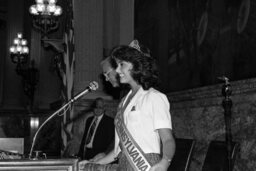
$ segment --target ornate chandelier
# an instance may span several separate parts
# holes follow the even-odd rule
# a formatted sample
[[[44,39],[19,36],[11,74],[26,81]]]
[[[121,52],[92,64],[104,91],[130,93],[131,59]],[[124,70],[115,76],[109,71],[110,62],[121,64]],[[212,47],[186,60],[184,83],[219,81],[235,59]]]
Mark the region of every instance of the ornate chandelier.
[[[27,95],[29,100],[28,103],[28,108],[31,112],[32,110],[34,98],[34,94],[38,80],[39,80],[39,72],[37,68],[35,68],[35,61],[33,60],[30,61],[28,67],[29,50],[26,39],[23,39],[23,37],[22,33],[18,33],[16,38],[14,38],[13,43],[14,44],[10,46],[9,52],[10,50],[10,56],[13,63],[17,64],[16,67],[16,73],[20,76],[21,76],[23,81],[22,81],[25,94]]]
[[[13,45],[9,49],[12,62],[17,64],[17,67],[21,67],[21,65],[25,64],[27,62],[28,58],[29,48],[27,46],[27,40],[25,39],[23,39],[23,37],[22,33],[17,33],[17,39],[16,37],[13,41]]]
[[[37,29],[41,31],[43,35],[45,38],[48,33],[57,29],[59,25],[59,21],[58,19],[59,17],[62,13],[62,9],[60,6],[56,5],[57,0],[35,0],[36,4],[31,6],[29,10],[30,14],[32,14],[33,18],[33,26]]]

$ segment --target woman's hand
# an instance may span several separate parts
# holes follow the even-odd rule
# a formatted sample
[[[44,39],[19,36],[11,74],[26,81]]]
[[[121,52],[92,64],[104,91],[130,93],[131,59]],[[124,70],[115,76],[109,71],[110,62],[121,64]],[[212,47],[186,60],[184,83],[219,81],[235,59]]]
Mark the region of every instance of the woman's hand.
[[[78,163],[79,167],[79,170],[83,170],[84,169],[86,164],[91,163],[87,160],[83,160]]]
[[[100,153],[98,154],[88,161],[92,162],[96,162],[97,164],[97,161],[105,157],[107,155],[104,153]]]
[[[151,167],[150,171],[167,171],[170,164],[172,158],[173,158],[175,151],[176,146],[175,143],[174,136],[173,138],[172,131],[169,129],[159,129],[158,132],[160,136],[163,146],[163,150],[162,148],[163,153],[163,157],[160,162]]]

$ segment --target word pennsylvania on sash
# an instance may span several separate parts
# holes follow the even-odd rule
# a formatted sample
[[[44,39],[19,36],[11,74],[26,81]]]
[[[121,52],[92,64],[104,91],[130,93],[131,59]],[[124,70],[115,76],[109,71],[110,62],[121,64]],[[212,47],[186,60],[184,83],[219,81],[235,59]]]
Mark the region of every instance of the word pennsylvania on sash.
[[[144,171],[148,171],[151,167],[147,160],[146,159],[143,154],[140,150],[136,145],[134,141],[129,135],[128,131],[123,124],[122,119],[120,114],[117,114],[116,119],[116,129],[118,134],[124,151],[127,157],[129,158],[133,165],[137,170]]]

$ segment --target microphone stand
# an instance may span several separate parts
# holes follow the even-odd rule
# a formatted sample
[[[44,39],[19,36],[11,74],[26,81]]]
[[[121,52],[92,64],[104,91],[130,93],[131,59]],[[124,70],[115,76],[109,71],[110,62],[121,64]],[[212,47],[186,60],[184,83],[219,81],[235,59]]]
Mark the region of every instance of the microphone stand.
[[[225,81],[224,85],[222,87],[222,94],[224,97],[222,104],[224,109],[225,122],[226,128],[225,127],[226,133],[226,141],[227,153],[228,171],[232,171],[232,142],[231,125],[231,113],[232,101],[230,98],[231,92],[232,94],[231,86],[229,82],[228,78],[224,77],[224,81]]]
[[[33,150],[35,143],[35,141],[39,132],[46,123],[50,120],[56,115],[66,108],[69,105],[75,101],[83,95],[88,92],[91,91],[91,87],[89,86],[86,90],[80,93],[73,98],[69,100],[69,101],[56,111],[47,118],[41,125],[36,132],[33,139],[31,147],[29,154],[29,159],[35,159],[36,161],[37,157],[33,158],[32,157]]]
[[[33,138],[32,144],[31,147],[29,154],[29,159],[32,159],[32,156],[33,150],[35,143],[35,141],[39,132],[45,124],[61,111],[67,107],[69,105],[85,94],[91,91],[91,90],[95,90],[99,87],[97,82],[96,81],[92,81],[91,83],[90,81],[90,84],[85,90],[81,92],[73,98],[71,99],[59,109],[49,116],[41,125],[36,132]],[[36,160],[37,159],[37,155],[34,159]]]
[[[35,141],[39,132],[46,123],[50,120],[61,111],[64,109],[73,102],[75,101],[72,99],[70,100],[64,105],[59,109],[49,116],[41,125],[36,132],[33,139],[29,155],[29,159],[32,159],[32,155],[34,146],[35,145]]]

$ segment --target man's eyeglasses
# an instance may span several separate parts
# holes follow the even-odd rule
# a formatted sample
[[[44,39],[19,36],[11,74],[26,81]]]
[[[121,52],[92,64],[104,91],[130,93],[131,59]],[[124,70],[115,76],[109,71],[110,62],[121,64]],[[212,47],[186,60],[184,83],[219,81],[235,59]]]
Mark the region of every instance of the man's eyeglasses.
[[[104,78],[108,78],[110,73],[114,70],[112,69],[108,71],[103,73],[103,75],[106,77]]]

